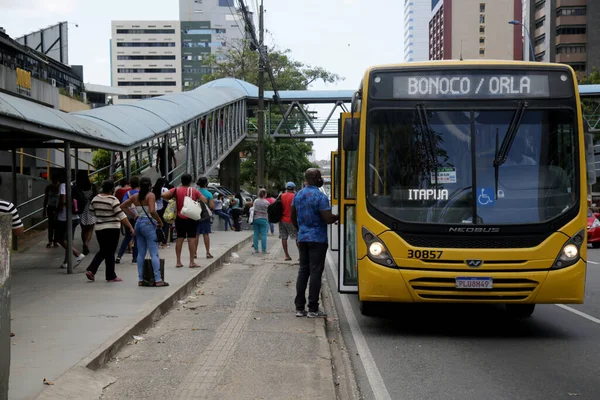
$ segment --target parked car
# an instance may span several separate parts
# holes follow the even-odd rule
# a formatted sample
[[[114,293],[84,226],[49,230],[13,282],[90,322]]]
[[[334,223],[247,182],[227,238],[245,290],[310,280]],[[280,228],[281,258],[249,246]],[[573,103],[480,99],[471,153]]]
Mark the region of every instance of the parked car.
[[[600,221],[598,218],[600,215],[599,213],[593,213],[591,209],[588,209],[588,220],[587,224],[588,232],[587,234],[588,238],[588,243],[592,245],[593,248],[600,248]]]

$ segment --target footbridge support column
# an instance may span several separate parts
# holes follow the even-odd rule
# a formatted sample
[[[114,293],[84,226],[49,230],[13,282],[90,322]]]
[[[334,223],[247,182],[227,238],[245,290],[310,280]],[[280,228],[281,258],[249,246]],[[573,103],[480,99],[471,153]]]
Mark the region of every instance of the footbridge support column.
[[[241,183],[240,180],[240,153],[238,148],[229,154],[220,164],[219,175],[219,181],[222,186],[226,187],[235,192],[239,191]]]

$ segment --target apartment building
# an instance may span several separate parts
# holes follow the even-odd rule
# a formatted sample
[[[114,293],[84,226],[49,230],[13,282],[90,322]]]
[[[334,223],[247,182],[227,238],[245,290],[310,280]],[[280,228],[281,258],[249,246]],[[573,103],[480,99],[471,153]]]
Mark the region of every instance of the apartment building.
[[[594,67],[600,67],[600,34],[592,34],[600,25],[600,2],[596,0],[530,0],[529,5],[528,19],[525,23],[529,25],[529,32],[531,33],[536,61],[565,63],[573,67],[577,74],[581,77],[592,72]]]
[[[431,8],[431,0],[404,0],[404,62],[410,62],[415,61],[415,62],[428,60],[429,56],[428,50],[429,36],[429,23]]]
[[[433,60],[452,59],[480,59],[523,60],[523,46],[522,27],[508,24],[512,20],[521,21],[523,12],[521,0],[437,0],[433,0],[429,24],[429,59]]]
[[[180,0],[179,4],[181,27],[182,57],[182,74],[183,90],[190,90],[204,83],[202,77],[211,72],[211,66],[207,62],[212,54],[216,54],[217,61],[229,47],[239,45],[242,39],[246,37],[244,19],[236,8],[234,0]]]
[[[121,94],[113,98],[114,104],[136,101],[142,99],[180,92],[182,87],[181,74],[181,34],[179,21],[112,21],[111,58],[111,76],[112,86],[126,89],[128,94]]]

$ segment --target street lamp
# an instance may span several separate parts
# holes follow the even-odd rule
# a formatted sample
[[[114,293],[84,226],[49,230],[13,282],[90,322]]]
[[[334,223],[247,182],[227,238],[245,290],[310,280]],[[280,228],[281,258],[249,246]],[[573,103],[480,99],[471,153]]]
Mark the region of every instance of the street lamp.
[[[520,21],[514,20],[507,22],[512,25],[518,25],[522,26],[525,30],[527,34],[529,41],[530,48],[531,54],[531,60],[534,61],[535,61],[535,55],[534,48],[529,31],[525,25],[523,25]]]

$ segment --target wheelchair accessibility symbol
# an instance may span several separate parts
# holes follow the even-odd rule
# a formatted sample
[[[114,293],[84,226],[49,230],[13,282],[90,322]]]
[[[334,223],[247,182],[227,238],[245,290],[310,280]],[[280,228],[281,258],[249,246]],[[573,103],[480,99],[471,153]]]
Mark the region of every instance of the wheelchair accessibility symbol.
[[[489,188],[482,188],[484,189],[480,189],[480,192],[477,199],[480,206],[489,206],[493,205],[494,200],[493,199],[493,189]]]

